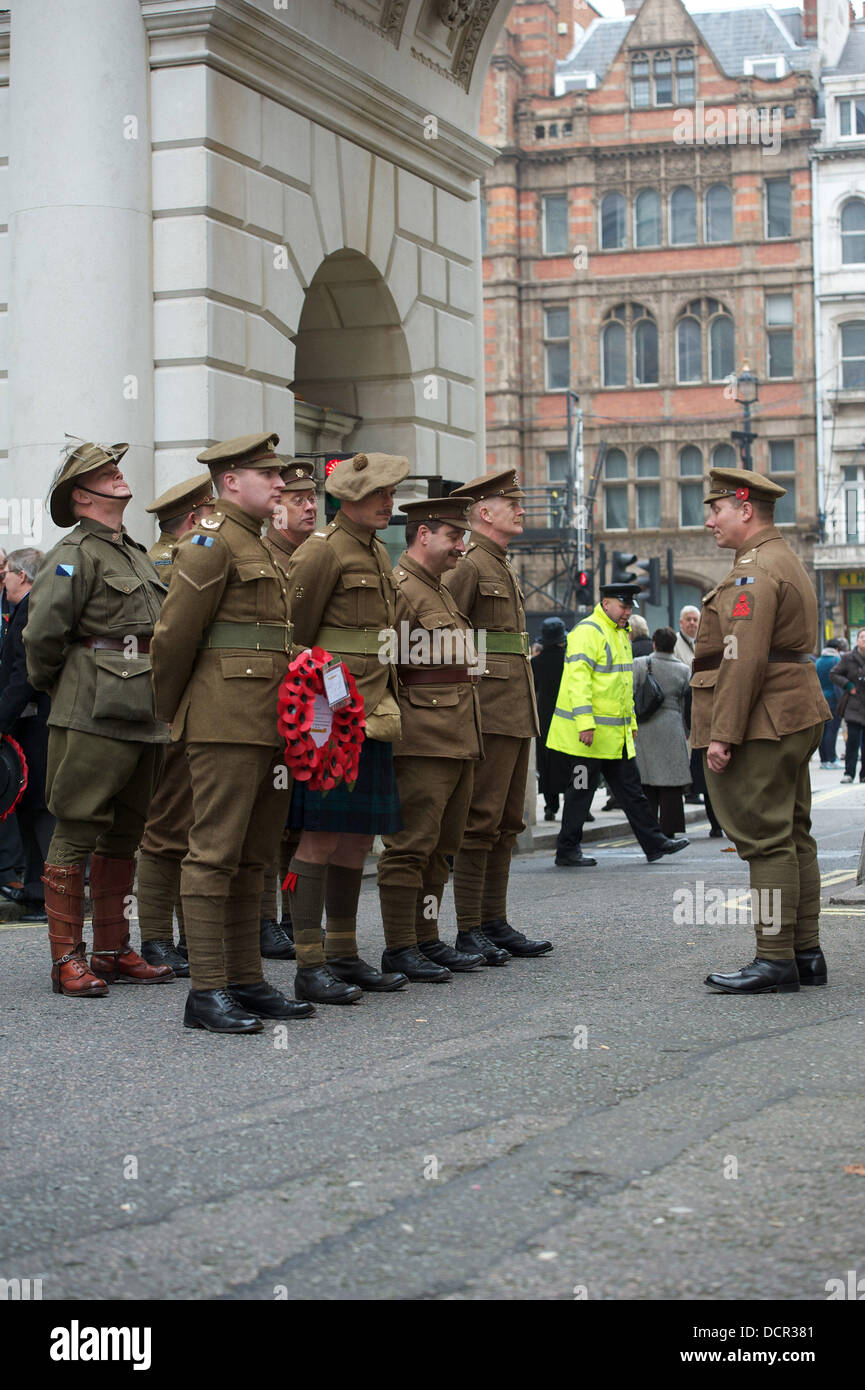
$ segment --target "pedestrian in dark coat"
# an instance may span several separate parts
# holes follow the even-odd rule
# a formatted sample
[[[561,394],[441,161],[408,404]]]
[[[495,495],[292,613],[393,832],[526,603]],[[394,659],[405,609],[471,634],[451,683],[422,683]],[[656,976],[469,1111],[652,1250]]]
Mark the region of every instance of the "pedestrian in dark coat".
[[[572,756],[546,748],[546,740],[560,685],[564,662],[567,633],[564,622],[557,617],[544,619],[542,627],[539,653],[531,659],[531,665],[537,703],[540,732],[536,740],[536,763],[539,791],[545,802],[544,821],[554,821],[558,812],[560,798],[570,783],[574,762]]]
[[[3,885],[2,894],[24,907],[24,920],[45,920],[42,878],[45,858],[55,822],[45,803],[48,732],[47,727],[50,699],[47,693],[36,691],[28,680],[23,634],[28,618],[29,594],[37,569],[43,558],[42,552],[34,549],[21,549],[10,554],[6,563],[4,593],[9,602],[10,620],[6,629],[0,663],[0,734],[9,734],[21,746],[27,762],[28,782],[15,812],[24,850],[24,868],[22,882]]]
[[[858,635],[856,647],[851,651],[843,654],[838,662],[829,672],[830,679],[848,698],[843,714],[847,729],[845,757],[845,774],[840,781],[849,783],[855,780],[856,767],[861,745],[862,753],[859,776],[860,782],[865,782],[865,684],[865,629],[861,629]]]

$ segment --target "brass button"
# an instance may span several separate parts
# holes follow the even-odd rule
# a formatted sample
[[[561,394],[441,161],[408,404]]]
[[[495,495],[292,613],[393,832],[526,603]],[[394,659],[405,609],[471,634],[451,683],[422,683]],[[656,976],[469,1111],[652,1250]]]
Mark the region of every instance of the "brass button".
[[[437,705],[437,700],[438,699],[434,698],[432,700],[432,705]]]
[[[361,581],[362,585],[366,583],[366,579],[362,577]]]
[[[245,673],[250,675],[252,674],[252,670],[251,668],[247,668]]]
[[[128,676],[128,671],[125,670],[121,672],[122,677],[124,677],[124,678]]]
[[[489,675],[489,668],[486,668],[484,673],[485,675]]]

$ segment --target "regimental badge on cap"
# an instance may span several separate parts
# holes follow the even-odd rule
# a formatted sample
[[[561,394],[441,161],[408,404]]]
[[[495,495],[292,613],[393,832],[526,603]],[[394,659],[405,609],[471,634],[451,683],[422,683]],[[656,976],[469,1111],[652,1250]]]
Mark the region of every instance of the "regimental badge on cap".
[[[212,474],[217,475],[234,469],[247,468],[265,469],[280,465],[280,460],[274,451],[280,437],[271,431],[232,438],[211,446],[197,455],[197,461],[207,464]]]
[[[450,497],[466,497],[471,504],[498,496],[509,498],[518,498],[524,496],[516,471],[511,468],[497,473],[480,475],[452,492]]]

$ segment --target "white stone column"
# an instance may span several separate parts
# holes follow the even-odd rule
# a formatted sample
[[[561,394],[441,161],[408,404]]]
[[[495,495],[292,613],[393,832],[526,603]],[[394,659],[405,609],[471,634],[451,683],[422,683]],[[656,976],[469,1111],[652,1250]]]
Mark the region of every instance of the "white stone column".
[[[129,441],[130,449],[123,466],[136,498],[126,513],[131,534],[149,543],[153,529],[142,508],[152,500],[153,432],[150,152],[148,117],[148,48],[138,0],[78,0],[72,5],[51,0],[14,0],[11,23],[10,126],[10,467],[0,489],[14,506],[45,496],[66,431],[105,442]],[[0,539],[6,549],[25,541],[46,548],[58,535],[43,509],[41,542],[22,528]]]

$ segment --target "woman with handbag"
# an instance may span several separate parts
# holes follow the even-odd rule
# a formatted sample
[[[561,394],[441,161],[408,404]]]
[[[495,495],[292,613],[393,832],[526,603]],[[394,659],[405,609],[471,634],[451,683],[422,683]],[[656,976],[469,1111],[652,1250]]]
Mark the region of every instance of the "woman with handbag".
[[[676,636],[671,628],[663,627],[652,633],[654,655],[635,658],[633,669],[638,728],[635,740],[637,768],[647,799],[658,818],[662,833],[671,838],[685,829],[683,794],[690,782],[690,765],[683,716],[683,705],[690,678],[688,667],[674,656]],[[658,687],[657,692],[648,688],[654,684]],[[663,697],[658,704],[658,693]]]

